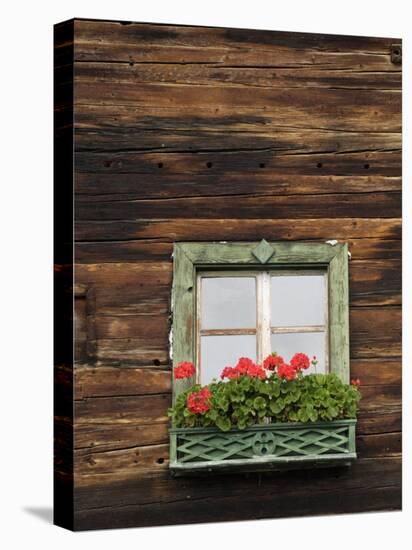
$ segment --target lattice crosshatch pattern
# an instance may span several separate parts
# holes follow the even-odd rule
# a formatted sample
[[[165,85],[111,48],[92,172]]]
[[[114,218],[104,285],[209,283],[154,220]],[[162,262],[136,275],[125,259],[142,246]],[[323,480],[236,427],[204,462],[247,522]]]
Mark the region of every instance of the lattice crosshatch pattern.
[[[259,426],[254,426],[242,431],[238,430],[223,432],[213,428],[171,429],[172,444],[171,469],[176,473],[184,473],[184,471],[211,470],[233,466],[253,467],[253,465],[272,464],[272,469],[276,469],[276,465],[281,467],[297,465],[307,462],[348,462],[356,458],[355,445],[355,430],[356,420],[341,420],[333,422],[284,424],[280,423]]]

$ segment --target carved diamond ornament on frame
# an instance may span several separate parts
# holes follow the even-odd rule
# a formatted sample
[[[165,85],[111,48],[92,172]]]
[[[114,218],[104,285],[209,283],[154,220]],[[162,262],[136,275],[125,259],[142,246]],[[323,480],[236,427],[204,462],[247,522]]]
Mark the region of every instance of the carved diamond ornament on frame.
[[[263,264],[267,262],[273,255],[275,253],[275,249],[264,239],[262,239],[255,249],[252,250],[252,254]]]

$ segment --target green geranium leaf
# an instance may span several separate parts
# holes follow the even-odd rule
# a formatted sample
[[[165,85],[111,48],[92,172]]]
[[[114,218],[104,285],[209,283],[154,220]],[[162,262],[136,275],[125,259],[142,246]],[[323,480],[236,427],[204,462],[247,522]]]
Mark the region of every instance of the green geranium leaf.
[[[254,399],[253,405],[256,410],[262,410],[266,409],[266,401],[263,397],[259,396]]]
[[[225,432],[230,430],[231,426],[231,423],[229,418],[225,417],[218,417],[216,420],[216,426],[221,430]]]

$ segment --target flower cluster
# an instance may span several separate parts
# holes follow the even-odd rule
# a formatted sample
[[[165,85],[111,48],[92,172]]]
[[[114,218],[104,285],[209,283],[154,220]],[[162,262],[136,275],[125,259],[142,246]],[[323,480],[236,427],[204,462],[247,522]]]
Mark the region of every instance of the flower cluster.
[[[195,373],[195,368],[192,362],[180,362],[174,369],[174,378],[177,379],[182,379],[191,378]]]
[[[173,425],[179,428],[214,427],[226,432],[235,427],[241,430],[257,424],[284,422],[313,422],[332,421],[336,419],[355,418],[361,396],[359,379],[352,379],[351,384],[346,384],[334,373],[316,373],[317,360],[315,356],[309,358],[305,353],[296,353],[287,363],[281,355],[274,353],[259,364],[247,357],[241,357],[234,367],[225,367],[218,382],[215,378],[205,386],[195,383],[195,370],[192,363],[179,363],[175,370],[175,377],[180,378],[187,378],[188,383],[180,385],[173,406],[168,413],[172,420]],[[304,377],[309,369],[314,372]]]
[[[278,367],[277,372],[278,376],[282,379],[290,380],[294,380],[296,377],[297,372],[295,368],[290,364],[283,363],[283,364]]]
[[[306,354],[302,353],[296,353],[292,358],[290,362],[290,366],[297,372],[308,369],[310,365],[309,357]]]
[[[210,407],[210,403],[209,401],[212,395],[209,389],[205,386],[198,391],[195,391],[189,394],[187,398],[187,407],[190,412],[197,414],[202,414],[208,411]]]
[[[268,370],[275,370],[280,367],[281,367],[285,364],[284,360],[282,356],[278,355],[274,352],[265,359],[263,363],[263,367]]]
[[[227,378],[230,379],[234,379],[238,378],[243,375],[246,375],[252,377],[256,377],[262,379],[266,379],[266,371],[260,366],[256,364],[250,359],[245,357],[241,357],[238,361],[237,365],[233,367],[228,366],[224,368],[221,374],[221,379]]]
[[[264,360],[263,365],[265,369],[276,371],[279,378],[287,380],[294,380],[298,372],[308,369],[310,365],[309,357],[303,353],[296,353],[287,365],[282,356],[273,353]],[[312,364],[316,365],[316,357],[314,357]]]

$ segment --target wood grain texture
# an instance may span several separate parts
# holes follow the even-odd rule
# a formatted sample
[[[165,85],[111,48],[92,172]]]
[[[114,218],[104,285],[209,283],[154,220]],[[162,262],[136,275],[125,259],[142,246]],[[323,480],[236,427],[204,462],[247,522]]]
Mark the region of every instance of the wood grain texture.
[[[391,48],[398,38],[355,37],[216,28],[76,20],[72,21],[73,39],[64,31],[56,45],[55,64],[59,98],[56,113],[59,136],[71,127],[67,107],[74,104],[75,232],[75,283],[85,288],[85,323],[89,327],[88,352],[72,371],[62,358],[55,373],[61,396],[74,384],[75,529],[137,526],[399,509],[401,505],[401,202],[401,65],[391,62]],[[168,475],[167,409],[171,403],[171,366],[168,337],[170,324],[173,244],[179,241],[259,241],[263,238],[269,241],[301,241],[320,243],[334,239],[347,244],[351,255],[349,270],[351,376],[362,379],[362,398],[358,421],[358,461],[349,469],[330,469],[292,473],[230,476],[173,480]],[[69,401],[62,399],[56,424],[58,441],[63,445],[73,433]],[[59,472],[68,460],[64,452],[58,458]]]
[[[222,482],[221,476],[170,481],[165,475],[148,476],[125,482],[121,480],[111,485],[110,495],[106,495],[103,485],[77,490],[76,507],[76,529],[108,527],[103,523],[108,512],[113,515],[114,528],[136,525],[157,525],[166,523],[199,523],[199,516],[214,521],[264,518],[322,514],[326,507],[330,513],[337,513],[378,510],[385,506],[388,510],[399,509],[401,501],[400,479],[401,471],[399,457],[358,460],[352,468],[341,470],[327,469],[314,478],[312,471],[276,474],[235,476]],[[103,499],[107,502],[104,510],[98,503]],[[296,500],[303,503],[296,507]]]

